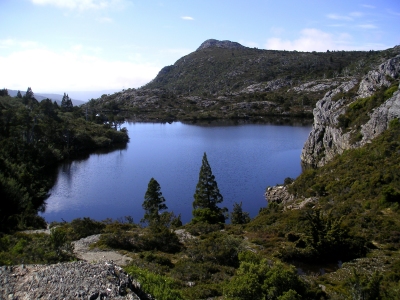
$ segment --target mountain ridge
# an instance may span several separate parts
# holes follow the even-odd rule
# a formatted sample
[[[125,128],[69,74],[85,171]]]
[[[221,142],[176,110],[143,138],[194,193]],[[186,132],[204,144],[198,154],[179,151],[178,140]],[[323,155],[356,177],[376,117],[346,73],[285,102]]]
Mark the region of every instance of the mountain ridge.
[[[138,120],[147,121],[190,121],[220,119],[241,119],[264,120],[271,117],[282,119],[292,118],[312,120],[312,111],[317,101],[323,98],[325,93],[351,80],[357,80],[384,61],[400,53],[400,46],[381,51],[343,51],[309,52],[263,50],[246,47],[234,42],[228,41],[206,40],[199,49],[182,57],[172,65],[163,67],[152,81],[138,89],[129,89],[109,95],[104,95],[100,98],[87,104],[89,109],[96,112],[104,110],[125,111],[133,113]]]

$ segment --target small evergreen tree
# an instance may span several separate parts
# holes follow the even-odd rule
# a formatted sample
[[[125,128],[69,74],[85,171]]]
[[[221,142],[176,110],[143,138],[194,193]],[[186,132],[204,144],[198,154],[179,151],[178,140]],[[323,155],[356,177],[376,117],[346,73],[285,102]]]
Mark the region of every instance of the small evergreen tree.
[[[194,195],[193,209],[192,213],[194,217],[192,221],[195,223],[198,222],[204,222],[212,224],[220,223],[224,223],[226,219],[227,208],[221,208],[216,205],[223,201],[223,198],[219,191],[215,177],[212,173],[211,167],[208,162],[206,153],[203,154],[202,164],[199,175],[199,180],[196,187],[196,191]]]
[[[158,182],[153,178],[151,178],[149,183],[148,188],[145,194],[145,199],[142,206],[145,211],[144,219],[140,220],[144,223],[147,223],[151,225],[154,223],[159,223],[160,219],[160,211],[168,208],[165,203],[165,199],[162,195],[160,186]]]
[[[30,99],[35,99],[34,94],[31,88],[32,87],[28,87],[26,92],[25,94],[25,98],[29,100]]]
[[[8,90],[6,88],[2,88],[4,89],[0,90],[0,96],[9,96]]]
[[[19,89],[16,96],[16,98],[17,98],[21,99],[22,97],[22,95]]]
[[[233,206],[233,210],[231,214],[231,223],[234,224],[246,224],[250,222],[250,218],[249,213],[245,212],[243,212],[242,207],[242,202],[239,204],[235,202]]]
[[[34,94],[31,88],[32,87],[28,87],[26,92],[25,94],[22,98],[22,102],[31,110],[39,103],[34,96]]]
[[[72,111],[73,107],[73,104],[71,98],[69,98],[68,94],[64,93],[61,103],[61,109],[64,111]]]

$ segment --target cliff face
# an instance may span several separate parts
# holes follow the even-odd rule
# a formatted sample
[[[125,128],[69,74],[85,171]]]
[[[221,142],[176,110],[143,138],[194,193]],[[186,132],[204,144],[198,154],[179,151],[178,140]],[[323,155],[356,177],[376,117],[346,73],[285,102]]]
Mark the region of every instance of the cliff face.
[[[313,111],[314,117],[314,122],[312,130],[303,148],[301,159],[303,163],[315,166],[321,166],[325,164],[338,154],[342,154],[344,150],[359,147],[367,143],[385,130],[386,130],[390,121],[395,118],[400,118],[400,94],[397,90],[391,98],[378,107],[372,110],[369,114],[369,120],[361,126],[360,132],[362,137],[360,141],[354,142],[351,138],[358,129],[352,128],[345,132],[339,125],[339,116],[345,114],[348,107],[358,99],[368,97],[372,95],[382,87],[388,87],[391,83],[389,79],[398,78],[400,74],[400,54],[383,63],[375,70],[371,71],[363,77],[359,83],[357,79],[351,79],[325,94],[323,98],[317,102],[316,107]],[[357,90],[356,95],[350,102],[343,97],[336,101],[338,93],[346,93],[356,87],[359,86]]]

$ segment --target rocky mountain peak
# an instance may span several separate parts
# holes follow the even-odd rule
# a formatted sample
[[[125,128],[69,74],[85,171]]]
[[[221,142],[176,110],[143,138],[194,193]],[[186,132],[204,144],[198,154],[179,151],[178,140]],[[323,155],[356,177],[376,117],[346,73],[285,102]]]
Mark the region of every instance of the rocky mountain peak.
[[[203,49],[209,48],[211,47],[215,47],[229,49],[239,49],[246,48],[246,47],[236,42],[229,41],[227,40],[221,41],[214,39],[208,39],[200,45],[200,46],[196,51]]]

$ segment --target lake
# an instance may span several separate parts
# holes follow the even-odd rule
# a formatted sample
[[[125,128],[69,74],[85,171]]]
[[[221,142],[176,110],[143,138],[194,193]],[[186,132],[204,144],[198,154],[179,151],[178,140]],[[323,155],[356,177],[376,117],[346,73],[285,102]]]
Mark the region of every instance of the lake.
[[[176,215],[180,213],[184,224],[191,220],[192,204],[204,151],[206,154],[224,200],[221,206],[226,206],[231,212],[234,202],[243,202],[243,210],[249,212],[251,217],[256,216],[260,208],[266,206],[264,195],[266,187],[282,183],[286,177],[296,178],[301,172],[300,156],[302,148],[311,129],[311,125],[303,126],[273,125],[269,124],[213,125],[206,126],[185,124],[180,122],[169,123],[138,123],[128,122],[124,124],[128,130],[130,141],[126,148],[106,153],[91,154],[87,159],[76,160],[60,165],[56,182],[47,201],[46,211],[41,214],[48,222],[65,220],[70,221],[76,218],[88,217],[98,220],[109,218],[115,219],[132,216],[135,223],[139,223],[144,213],[142,205],[149,181],[153,177],[158,181],[169,211],[173,211]]]

